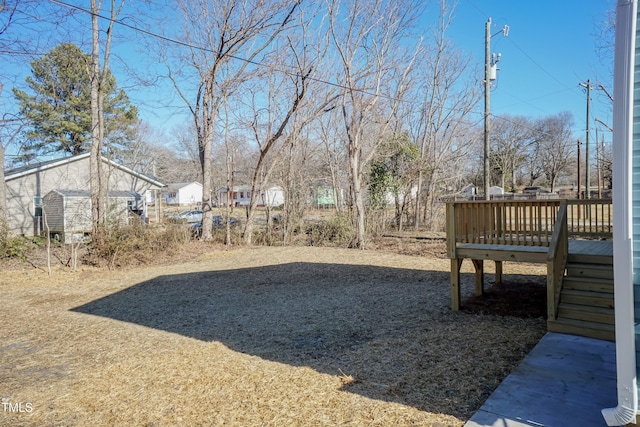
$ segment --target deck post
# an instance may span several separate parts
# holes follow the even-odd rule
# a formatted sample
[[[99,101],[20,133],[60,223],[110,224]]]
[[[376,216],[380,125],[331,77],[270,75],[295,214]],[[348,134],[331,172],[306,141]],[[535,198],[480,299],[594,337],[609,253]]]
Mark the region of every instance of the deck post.
[[[503,262],[501,261],[495,261],[495,284],[498,285],[502,284],[503,266]]]
[[[483,260],[472,259],[473,264],[475,268],[475,287],[477,296],[482,296],[484,293],[484,264]]]
[[[451,311],[458,311],[460,308],[461,295],[460,286],[460,271],[463,259],[456,259],[451,259]]]

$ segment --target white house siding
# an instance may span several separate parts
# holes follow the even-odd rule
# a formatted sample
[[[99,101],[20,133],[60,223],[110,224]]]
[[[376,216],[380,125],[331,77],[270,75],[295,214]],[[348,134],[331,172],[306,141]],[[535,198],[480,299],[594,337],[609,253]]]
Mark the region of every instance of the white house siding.
[[[637,50],[640,43],[637,9],[637,1],[618,0],[616,12],[616,30],[613,109],[613,158],[615,172],[613,178],[614,227],[613,232],[616,356],[617,406],[603,409],[602,414],[608,426],[618,426],[636,422],[639,395],[637,384],[639,360],[637,350],[639,337],[637,324],[640,319],[640,302],[638,295],[640,287],[640,187],[640,56]]]
[[[636,45],[633,98],[633,128],[632,151],[632,190],[631,194],[632,212],[632,230],[633,264],[634,310],[635,325],[640,324],[640,107],[640,54],[637,48],[640,44],[640,31],[636,31]],[[640,328],[635,327],[636,371],[640,373]],[[640,29],[640,25],[636,28]]]
[[[284,191],[281,187],[273,186],[266,189],[265,188],[263,200],[258,203],[266,206],[273,207],[282,206],[284,203]]]
[[[170,184],[162,191],[162,195],[164,203],[172,205],[197,205],[202,203],[202,184],[195,182],[189,183],[178,183]]]
[[[263,206],[276,207],[284,204],[284,192],[282,188],[278,186],[271,186],[266,188],[263,193],[264,197],[261,196],[258,201],[258,206]],[[247,185],[240,186],[234,186],[231,192],[231,203],[235,206],[247,206],[250,204],[251,196],[251,187]],[[224,206],[228,201],[228,197],[229,193],[225,187],[218,190],[218,199],[221,206]]]

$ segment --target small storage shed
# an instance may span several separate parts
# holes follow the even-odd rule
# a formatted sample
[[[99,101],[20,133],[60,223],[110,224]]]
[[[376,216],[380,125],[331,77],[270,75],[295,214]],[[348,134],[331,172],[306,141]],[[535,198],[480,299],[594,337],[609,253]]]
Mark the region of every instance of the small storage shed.
[[[75,243],[85,238],[92,230],[91,193],[87,190],[52,190],[43,197],[44,229],[48,228],[50,234],[65,243]],[[128,224],[130,217],[143,211],[142,198],[140,194],[130,191],[111,191],[108,195],[108,222],[113,223]]]

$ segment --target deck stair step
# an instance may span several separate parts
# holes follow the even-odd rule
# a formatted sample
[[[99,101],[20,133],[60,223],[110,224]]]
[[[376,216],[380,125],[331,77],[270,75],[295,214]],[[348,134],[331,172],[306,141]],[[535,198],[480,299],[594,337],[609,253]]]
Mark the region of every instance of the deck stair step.
[[[609,255],[587,254],[569,254],[567,260],[568,263],[578,263],[600,265],[613,265],[613,257]]]
[[[578,278],[592,278],[613,279],[613,270],[609,264],[596,264],[574,263],[568,263],[566,267],[567,271],[567,277]]]
[[[548,322],[548,329],[550,332],[554,332],[585,336],[598,339],[610,341],[615,341],[615,326],[612,324],[606,324],[594,322],[580,321],[581,320],[559,318],[558,320]]]
[[[609,279],[579,277],[565,276],[563,282],[563,289],[578,290],[597,292],[609,293],[613,294],[613,280]]]
[[[591,258],[581,255],[568,261],[560,295],[560,301],[558,307],[557,319],[548,322],[548,331],[572,334],[613,341],[615,340],[615,320],[613,274],[612,257],[595,256]]]
[[[558,313],[558,318],[566,318],[596,322],[608,324],[613,323],[615,318],[615,314],[614,309],[566,303],[562,301],[559,306]]]
[[[569,289],[563,289],[561,296],[562,296],[562,302],[573,305],[577,305],[613,309],[614,307],[613,294],[606,292],[597,292]]]

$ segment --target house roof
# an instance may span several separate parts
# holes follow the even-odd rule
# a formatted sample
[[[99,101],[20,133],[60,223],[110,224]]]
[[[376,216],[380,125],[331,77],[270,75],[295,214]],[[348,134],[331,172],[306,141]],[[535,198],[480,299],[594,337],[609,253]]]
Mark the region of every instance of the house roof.
[[[166,190],[169,191],[176,191],[193,184],[197,184],[198,186],[202,187],[202,184],[196,181],[192,182],[184,183],[171,183],[166,185]]]
[[[90,157],[90,153],[87,152],[80,155],[44,161],[15,168],[5,171],[5,181],[8,181],[19,178],[26,175],[53,168]],[[165,185],[157,177],[150,175],[137,172],[125,166],[119,164],[102,156],[102,161],[110,165],[158,187],[164,187]]]
[[[49,193],[53,192],[57,193],[65,197],[82,198],[90,198],[92,193],[88,190],[74,190],[58,189],[54,189]],[[141,199],[141,195],[139,193],[131,191],[113,190],[115,191],[109,191],[108,196],[110,198],[126,198]]]
[[[246,191],[250,191],[251,189],[251,185],[237,185],[232,188],[228,189],[228,187],[222,187],[218,189],[218,192],[224,192],[231,191],[235,192]],[[269,185],[265,186],[264,190],[282,190],[282,187],[277,185]]]

